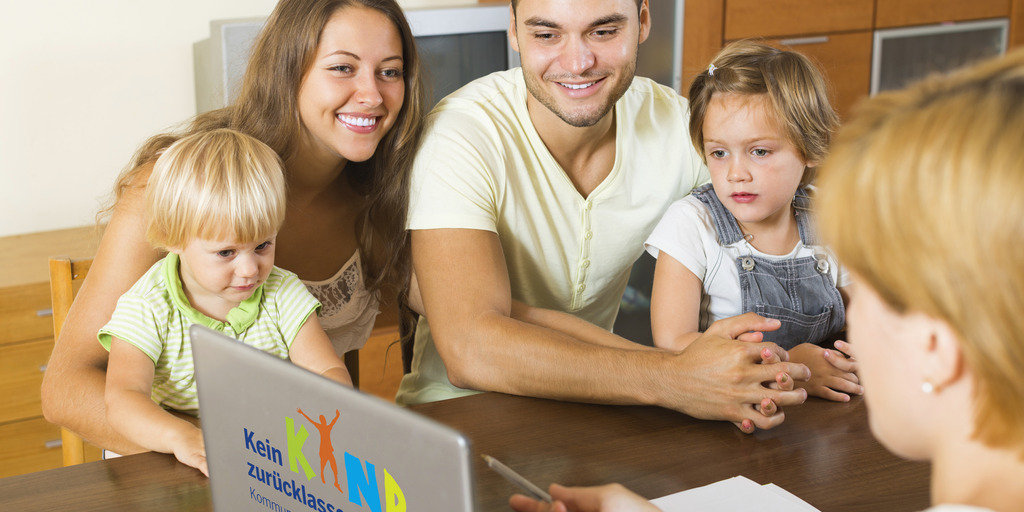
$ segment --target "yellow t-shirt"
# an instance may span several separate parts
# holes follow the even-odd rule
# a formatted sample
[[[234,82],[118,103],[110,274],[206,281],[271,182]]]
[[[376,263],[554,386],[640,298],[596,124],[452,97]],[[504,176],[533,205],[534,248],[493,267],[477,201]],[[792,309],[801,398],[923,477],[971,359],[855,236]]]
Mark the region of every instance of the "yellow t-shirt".
[[[582,197],[540,138],[529,117],[526,102],[527,91],[520,68],[491,74],[475,81],[441,101],[428,117],[423,142],[413,167],[408,229],[466,228],[496,232],[502,244],[511,283],[512,298],[537,307],[567,312],[604,328],[611,329],[633,264],[643,251],[643,243],[670,204],[710,178],[690,142],[687,129],[688,103],[671,89],[639,76],[614,107],[616,119],[616,156],[612,171],[588,197]],[[417,328],[412,372],[404,377],[396,401],[405,404],[429,402],[473,393],[451,385],[432,340],[426,320],[422,318]]]

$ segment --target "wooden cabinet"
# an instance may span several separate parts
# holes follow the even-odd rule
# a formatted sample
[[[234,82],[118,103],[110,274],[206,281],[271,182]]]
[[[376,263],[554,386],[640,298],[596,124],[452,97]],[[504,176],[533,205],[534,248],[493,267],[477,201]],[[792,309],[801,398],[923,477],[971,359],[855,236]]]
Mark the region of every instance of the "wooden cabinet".
[[[917,25],[935,24],[944,22],[974,20],[1007,17],[1011,15],[1011,0],[877,0],[875,28],[888,28]]]
[[[62,467],[62,454],[60,442],[60,428],[48,422],[38,415],[17,421],[0,424],[0,477],[4,477]]]
[[[737,39],[750,38],[762,39],[772,45],[794,49],[815,59],[830,82],[833,104],[841,118],[845,118],[854,104],[869,94],[870,86],[871,58],[874,0],[781,0],[768,4],[758,0],[720,0],[701,3],[687,2],[684,23],[684,81],[682,93],[686,93],[693,75],[703,71],[713,57],[724,44]]]
[[[95,253],[100,233],[93,227],[87,227],[0,238],[0,477],[60,467],[62,463],[59,427],[46,422],[42,415],[40,404],[40,388],[43,372],[53,346],[47,259],[50,255],[66,254],[75,257],[90,257]],[[87,446],[87,460],[98,460],[100,450]]]
[[[816,61],[830,82],[833,105],[842,119],[846,118],[855,103],[866,96],[870,88],[872,36],[871,30],[818,36],[765,40],[774,46],[787,47],[800,52]]]
[[[48,281],[6,286],[0,281],[1,294],[0,292],[0,345],[15,342],[39,338],[52,335],[52,322]],[[3,260],[7,260],[7,256],[0,256]],[[47,263],[44,257],[43,264]]]
[[[0,393],[0,424],[39,415],[40,387],[45,366],[53,347],[52,337],[6,345],[2,350],[3,356],[0,360]]]
[[[770,44],[792,48],[816,59],[829,79],[834,95],[832,100],[841,119],[847,119],[853,105],[870,94],[873,32],[880,29],[995,18],[1010,18],[1010,46],[1024,45],[1024,0],[858,0],[779,0],[772,2],[757,0],[706,0],[698,2],[687,2],[684,15],[683,82],[682,93],[686,94],[693,77],[707,68],[709,62],[725,43],[742,38],[761,38]]]
[[[820,34],[859,30],[868,30],[872,29],[874,0],[777,0],[769,3],[762,0],[729,0],[725,5],[725,19],[724,40],[733,40],[752,37],[762,37],[766,38],[804,34]]]

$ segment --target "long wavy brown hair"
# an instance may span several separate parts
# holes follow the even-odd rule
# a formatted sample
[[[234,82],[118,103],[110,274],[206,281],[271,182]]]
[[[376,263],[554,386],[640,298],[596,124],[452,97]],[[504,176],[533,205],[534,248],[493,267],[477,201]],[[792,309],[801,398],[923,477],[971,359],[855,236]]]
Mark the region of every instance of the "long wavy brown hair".
[[[115,184],[113,205],[100,212],[101,219],[109,212],[146,165],[153,161],[169,146],[183,136],[220,128],[230,128],[255,137],[269,146],[286,162],[297,147],[304,130],[297,108],[298,94],[303,78],[312,66],[322,30],[334,12],[353,6],[362,6],[379,11],[392,21],[400,33],[403,48],[405,99],[394,126],[382,139],[375,154],[366,162],[347,162],[345,174],[353,189],[367,197],[367,206],[359,213],[354,225],[368,289],[382,292],[383,297],[397,297],[404,300],[411,267],[407,235],[405,226],[409,192],[409,172],[419,141],[425,100],[420,75],[420,62],[409,25],[399,5],[393,0],[280,0],[255,42],[237,100],[230,106],[197,115],[179,130],[152,136],[137,151]]]

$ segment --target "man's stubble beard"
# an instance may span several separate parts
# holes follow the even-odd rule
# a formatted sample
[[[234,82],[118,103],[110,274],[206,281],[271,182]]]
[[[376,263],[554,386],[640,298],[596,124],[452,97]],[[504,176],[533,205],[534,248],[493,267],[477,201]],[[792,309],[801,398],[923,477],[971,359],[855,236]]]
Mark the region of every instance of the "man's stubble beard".
[[[564,122],[574,127],[580,128],[593,126],[604,118],[629,88],[635,75],[638,46],[637,44],[632,61],[621,76],[623,79],[616,83],[606,102],[596,109],[590,112],[575,113],[560,110],[558,104],[550,94],[546,94],[546,90],[543,87],[543,82],[551,82],[548,80],[538,83],[533,74],[527,73],[524,68],[523,73],[529,94],[540,103]],[[587,78],[586,72],[579,78]]]

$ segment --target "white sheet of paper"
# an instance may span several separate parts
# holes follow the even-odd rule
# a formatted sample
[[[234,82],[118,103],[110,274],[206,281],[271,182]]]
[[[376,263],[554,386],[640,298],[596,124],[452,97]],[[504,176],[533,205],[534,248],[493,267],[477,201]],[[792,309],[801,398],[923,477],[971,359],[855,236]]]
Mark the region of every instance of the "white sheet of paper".
[[[805,502],[793,494],[773,483],[769,483],[762,486],[765,489],[773,491],[791,502],[795,506],[791,510],[801,512],[820,512],[816,508]]]
[[[775,484],[761,485],[743,476],[736,476],[706,486],[690,489],[659,498],[650,502],[666,512],[679,512],[699,510],[705,512],[819,512],[818,510]]]

